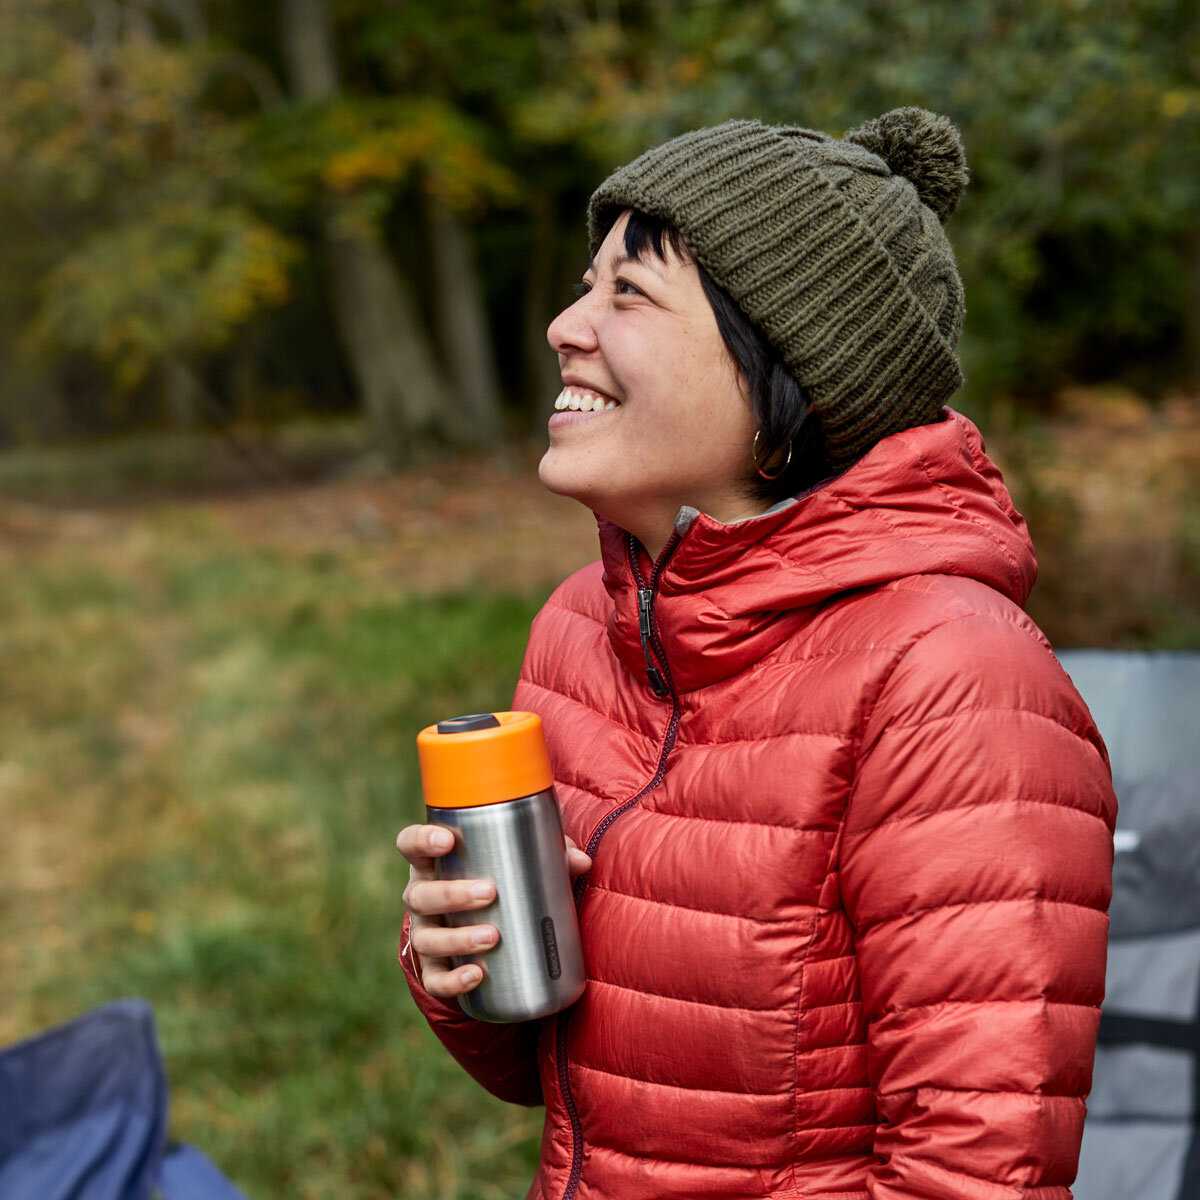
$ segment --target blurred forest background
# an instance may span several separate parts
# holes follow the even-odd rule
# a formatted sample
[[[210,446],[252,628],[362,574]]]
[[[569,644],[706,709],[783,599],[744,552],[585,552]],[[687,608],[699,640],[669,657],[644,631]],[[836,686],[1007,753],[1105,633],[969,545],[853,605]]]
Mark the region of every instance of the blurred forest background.
[[[741,115],[840,131],[899,104],[947,112],[962,129],[973,181],[948,227],[966,283],[965,389],[955,403],[979,422],[1029,523],[1043,567],[1030,610],[1057,646],[1200,647],[1200,6],[1197,0],[697,0],[268,0],[0,0],[0,823],[0,1044],[119,994],[144,994],[157,1010],[175,1100],[173,1134],[205,1147],[251,1196],[477,1198],[523,1196],[541,1119],[482,1097],[433,1043],[409,1003],[395,960],[404,879],[392,839],[421,810],[412,735],[439,715],[508,705],[530,618],[555,582],[596,553],[589,515],[539,490],[533,471],[559,378],[543,332],[584,267],[587,194],[614,165],[682,129]]]

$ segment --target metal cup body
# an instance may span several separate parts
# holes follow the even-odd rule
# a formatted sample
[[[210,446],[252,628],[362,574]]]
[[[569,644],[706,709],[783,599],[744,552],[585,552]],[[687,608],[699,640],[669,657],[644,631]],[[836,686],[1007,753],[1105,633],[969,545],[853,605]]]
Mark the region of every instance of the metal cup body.
[[[471,807],[443,808],[427,807],[428,822],[449,828],[455,835],[455,849],[435,861],[439,879],[487,879],[495,884],[498,898],[485,909],[449,914],[445,919],[449,925],[462,926],[491,923],[499,929],[497,946],[476,955],[454,957],[456,967],[475,962],[485,969],[482,982],[458,1001],[467,1015],[488,1022],[516,1022],[549,1015],[574,1003],[584,991],[586,978],[559,811],[552,788],[528,797]]]

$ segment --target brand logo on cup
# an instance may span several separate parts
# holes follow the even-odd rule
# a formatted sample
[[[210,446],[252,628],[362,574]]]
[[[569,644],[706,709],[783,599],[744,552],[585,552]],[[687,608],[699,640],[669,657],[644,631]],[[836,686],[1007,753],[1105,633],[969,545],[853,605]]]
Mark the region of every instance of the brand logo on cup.
[[[550,917],[545,917],[541,923],[541,933],[548,971],[551,979],[558,979],[561,974],[561,965],[559,957],[553,921]]]

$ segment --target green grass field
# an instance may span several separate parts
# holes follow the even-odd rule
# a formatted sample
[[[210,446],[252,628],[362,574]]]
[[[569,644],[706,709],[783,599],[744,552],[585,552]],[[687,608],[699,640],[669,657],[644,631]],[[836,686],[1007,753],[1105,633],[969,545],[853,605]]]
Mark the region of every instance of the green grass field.
[[[396,958],[406,867],[393,847],[396,831],[421,812],[414,743],[416,730],[441,715],[508,706],[531,616],[547,592],[407,595],[371,548],[287,554],[234,541],[201,511],[165,505],[130,519],[117,540],[29,541],[4,556],[0,608],[0,925],[0,1041],[7,1042],[117,996],[141,995],[155,1008],[172,1089],[172,1135],[204,1148],[251,1197],[500,1199],[522,1196],[533,1171],[541,1114],[491,1101],[441,1050],[412,1005]]]

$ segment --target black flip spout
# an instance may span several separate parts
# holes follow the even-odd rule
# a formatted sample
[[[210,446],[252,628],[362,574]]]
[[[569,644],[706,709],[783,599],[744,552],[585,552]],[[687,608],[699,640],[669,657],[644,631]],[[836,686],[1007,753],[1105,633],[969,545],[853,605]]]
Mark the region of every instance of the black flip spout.
[[[467,732],[488,728],[497,728],[502,724],[493,713],[479,713],[463,715],[437,722],[437,733],[442,734],[451,734]]]

